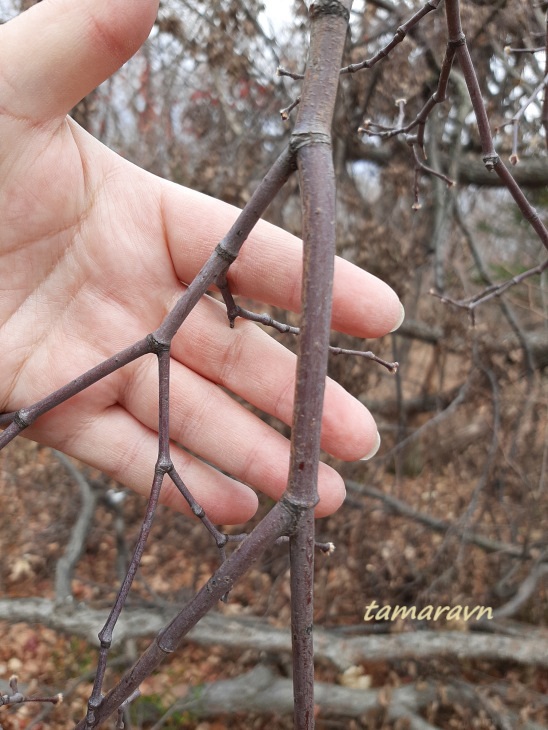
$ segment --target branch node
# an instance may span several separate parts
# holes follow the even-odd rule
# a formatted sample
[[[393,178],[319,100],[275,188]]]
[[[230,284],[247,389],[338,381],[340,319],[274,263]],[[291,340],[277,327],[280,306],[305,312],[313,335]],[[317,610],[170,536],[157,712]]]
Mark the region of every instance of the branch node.
[[[499,156],[495,153],[494,153],[483,156],[483,161],[487,170],[490,172],[499,164],[500,160]]]
[[[34,419],[32,419],[29,413],[28,409],[21,409],[16,412],[13,418],[13,421],[19,428],[24,429],[31,425]]]
[[[155,470],[157,474],[165,474],[169,472],[173,467],[173,463],[170,457],[160,457],[156,464]]]
[[[281,499],[280,502],[290,513],[293,517],[295,521],[295,526],[303,512],[309,509],[313,509],[319,502],[319,498],[317,495],[314,500],[306,499],[299,499],[293,496],[289,497],[284,495]]]
[[[191,508],[194,515],[200,519],[204,519],[202,518],[205,517],[205,511],[203,507],[197,503],[194,503]]]
[[[219,549],[221,549],[226,546],[227,542],[228,543],[229,539],[228,535],[227,535],[223,533],[219,533],[218,537],[216,537],[216,544]]]
[[[226,249],[220,242],[215,249],[216,254],[226,261],[231,264],[237,259],[237,255],[233,254]]]
[[[151,351],[157,355],[159,355],[164,352],[169,351],[170,347],[170,342],[165,342],[158,339],[153,332],[147,335],[146,339],[151,349]]]
[[[466,44],[466,38],[464,34],[465,33],[460,32],[456,38],[448,41],[448,47],[452,49],[455,49],[461,46]]]
[[[331,135],[321,132],[308,131],[304,132],[293,132],[291,136],[289,146],[292,153],[294,154],[303,147],[314,144],[322,144],[331,145]]]
[[[338,0],[318,0],[310,5],[309,12],[310,18],[314,19],[321,16],[326,15],[343,17],[348,24],[350,17],[349,10],[342,5]]]

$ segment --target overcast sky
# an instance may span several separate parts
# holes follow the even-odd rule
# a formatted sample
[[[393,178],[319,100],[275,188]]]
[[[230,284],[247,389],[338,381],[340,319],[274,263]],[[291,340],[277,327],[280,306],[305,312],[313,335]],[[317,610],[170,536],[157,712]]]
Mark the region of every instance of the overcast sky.
[[[266,24],[270,23],[273,27],[275,31],[284,26],[289,20],[291,18],[291,14],[290,10],[293,4],[293,0],[264,0],[265,10],[261,19]]]

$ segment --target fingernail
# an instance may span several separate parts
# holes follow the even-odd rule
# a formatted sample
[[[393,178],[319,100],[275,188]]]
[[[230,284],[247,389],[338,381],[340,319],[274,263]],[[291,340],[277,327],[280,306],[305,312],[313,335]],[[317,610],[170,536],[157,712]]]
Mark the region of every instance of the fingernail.
[[[390,332],[394,332],[400,327],[403,322],[405,318],[405,310],[402,303],[400,301],[401,313],[400,317],[397,323]]]
[[[380,447],[381,443],[381,438],[379,432],[377,431],[375,444],[373,448],[370,452],[360,459],[360,461],[366,461],[374,457],[377,453]]]

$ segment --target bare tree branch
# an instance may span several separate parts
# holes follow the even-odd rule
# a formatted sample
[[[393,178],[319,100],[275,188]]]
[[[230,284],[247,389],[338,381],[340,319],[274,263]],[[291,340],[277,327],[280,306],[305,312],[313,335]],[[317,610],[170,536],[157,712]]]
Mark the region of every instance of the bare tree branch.
[[[358,494],[365,495],[383,502],[389,509],[402,516],[413,520],[441,534],[452,533],[457,538],[465,543],[473,544],[488,552],[503,553],[522,560],[531,559],[531,549],[497,541],[476,534],[467,529],[459,528],[455,529],[454,525],[444,520],[438,519],[414,509],[409,505],[401,500],[382,492],[374,487],[360,484],[354,481],[346,480],[347,487],[352,491]]]
[[[315,654],[317,659],[327,661],[342,672],[361,662],[415,660],[432,658],[460,660],[513,661],[519,664],[548,668],[548,638],[545,631],[528,627],[526,633],[520,632],[514,636],[505,636],[479,632],[439,631],[419,631],[380,636],[351,636],[343,639],[336,631],[315,629]],[[272,628],[257,620],[237,619],[210,612],[188,632],[188,639],[202,645],[218,645],[243,650],[291,653],[291,637],[289,631]],[[96,635],[97,626],[104,622],[105,612],[79,606],[71,611],[59,610],[53,601],[46,599],[0,599],[0,619],[12,622],[38,623],[74,636],[81,636],[91,642]],[[122,613],[117,626],[116,643],[131,637],[136,638],[149,636],[162,627],[169,616],[156,611],[129,608]]]
[[[321,718],[337,717],[357,718],[373,711],[382,712],[388,721],[404,721],[408,730],[437,730],[438,726],[427,721],[419,715],[432,703],[462,702],[469,703],[473,692],[471,685],[462,683],[437,684],[431,681],[390,688],[370,689],[355,689],[316,681],[316,709]],[[174,713],[188,711],[194,716],[202,718],[213,717],[220,714],[235,714],[242,711],[257,714],[269,714],[274,706],[278,715],[291,714],[293,702],[291,681],[277,676],[268,666],[260,665],[251,671],[235,678],[208,683],[192,688],[187,695],[178,700],[150,730],[160,730]],[[523,730],[545,730],[544,726],[534,722],[526,721],[522,724],[516,715],[511,715],[512,723],[518,723]],[[486,699],[477,695],[472,702],[477,709],[483,705]]]
[[[73,597],[71,584],[75,566],[78,562],[83,552],[88,534],[94,517],[97,500],[97,496],[92,487],[82,473],[65,455],[58,451],[52,450],[55,456],[78,485],[81,497],[81,504],[77,520],[72,529],[70,540],[66,547],[64,555],[56,563],[55,590],[56,600],[59,604],[72,601]]]

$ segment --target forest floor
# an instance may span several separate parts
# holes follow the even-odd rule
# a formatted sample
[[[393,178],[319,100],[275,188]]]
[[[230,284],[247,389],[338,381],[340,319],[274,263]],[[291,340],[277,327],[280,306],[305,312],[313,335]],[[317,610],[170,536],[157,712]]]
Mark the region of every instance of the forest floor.
[[[500,573],[501,556],[465,544],[456,536],[437,534],[416,521],[398,516],[380,502],[350,490],[347,505],[334,516],[318,524],[319,539],[332,540],[338,549],[329,557],[317,554],[315,619],[318,627],[362,633],[373,628],[363,620],[366,607],[373,599],[381,605],[446,605],[491,606],[504,601],[494,593],[493,575]],[[0,492],[3,506],[0,515],[0,589],[3,597],[54,597],[54,571],[78,515],[80,500],[74,482],[50,450],[20,439],[0,454]],[[450,682],[460,678],[488,697],[483,711],[463,703],[431,702],[422,715],[434,728],[499,728],[507,710],[518,718],[548,725],[547,671],[510,662],[464,661],[449,657],[430,661],[363,662],[347,677],[325,662],[318,665],[317,680],[350,686],[384,690],[422,681]],[[32,704],[0,710],[0,726],[5,730],[69,729],[84,716],[98,650],[81,638],[62,635],[45,626],[3,623],[0,647],[0,694],[6,691],[8,677],[17,673],[26,695],[64,695],[64,703],[54,708]],[[162,721],[172,705],[192,687],[240,675],[266,660],[282,676],[290,676],[289,656],[264,656],[264,652],[200,646],[189,642],[141,686],[142,697],[132,704],[130,728],[192,728],[196,730],[292,728],[289,716],[241,714],[205,719],[183,710]],[[202,526],[161,507],[130,598],[130,606],[179,605],[207,580],[218,563],[218,553]],[[115,597],[117,557],[132,548],[144,509],[143,499],[128,492],[118,517],[105,496],[108,490],[121,488],[87,467],[83,473],[99,494],[95,518],[72,583],[75,600],[105,610]],[[268,626],[287,629],[290,621],[287,548],[280,545],[264,557],[232,591],[228,603],[217,610],[230,616],[256,616]],[[429,516],[449,520],[468,502],[469,485],[453,473],[451,465],[434,473],[426,464],[416,473],[408,466],[399,481],[402,488],[394,492],[395,474],[387,474],[387,490]],[[402,730],[410,725],[404,719],[390,720],[382,708],[354,720],[318,715],[317,728],[370,728]],[[470,631],[465,622],[440,620],[436,622],[374,622],[378,631],[393,632],[424,630]],[[545,588],[541,586],[534,601],[530,601],[516,618],[530,626],[545,627],[548,618]],[[106,673],[107,688],[129,665],[129,658],[149,645],[148,639],[127,642],[113,653],[116,667]],[[501,540],[516,541],[510,525],[503,531],[493,509],[476,522]],[[116,520],[123,516],[125,546],[117,540]],[[347,468],[347,477],[357,479],[360,465]],[[500,511],[511,507],[510,497],[500,500]],[[527,569],[516,567],[516,575],[527,575]],[[470,460],[473,443],[466,447]],[[270,506],[263,502],[261,514]],[[544,516],[536,528],[542,529]]]

